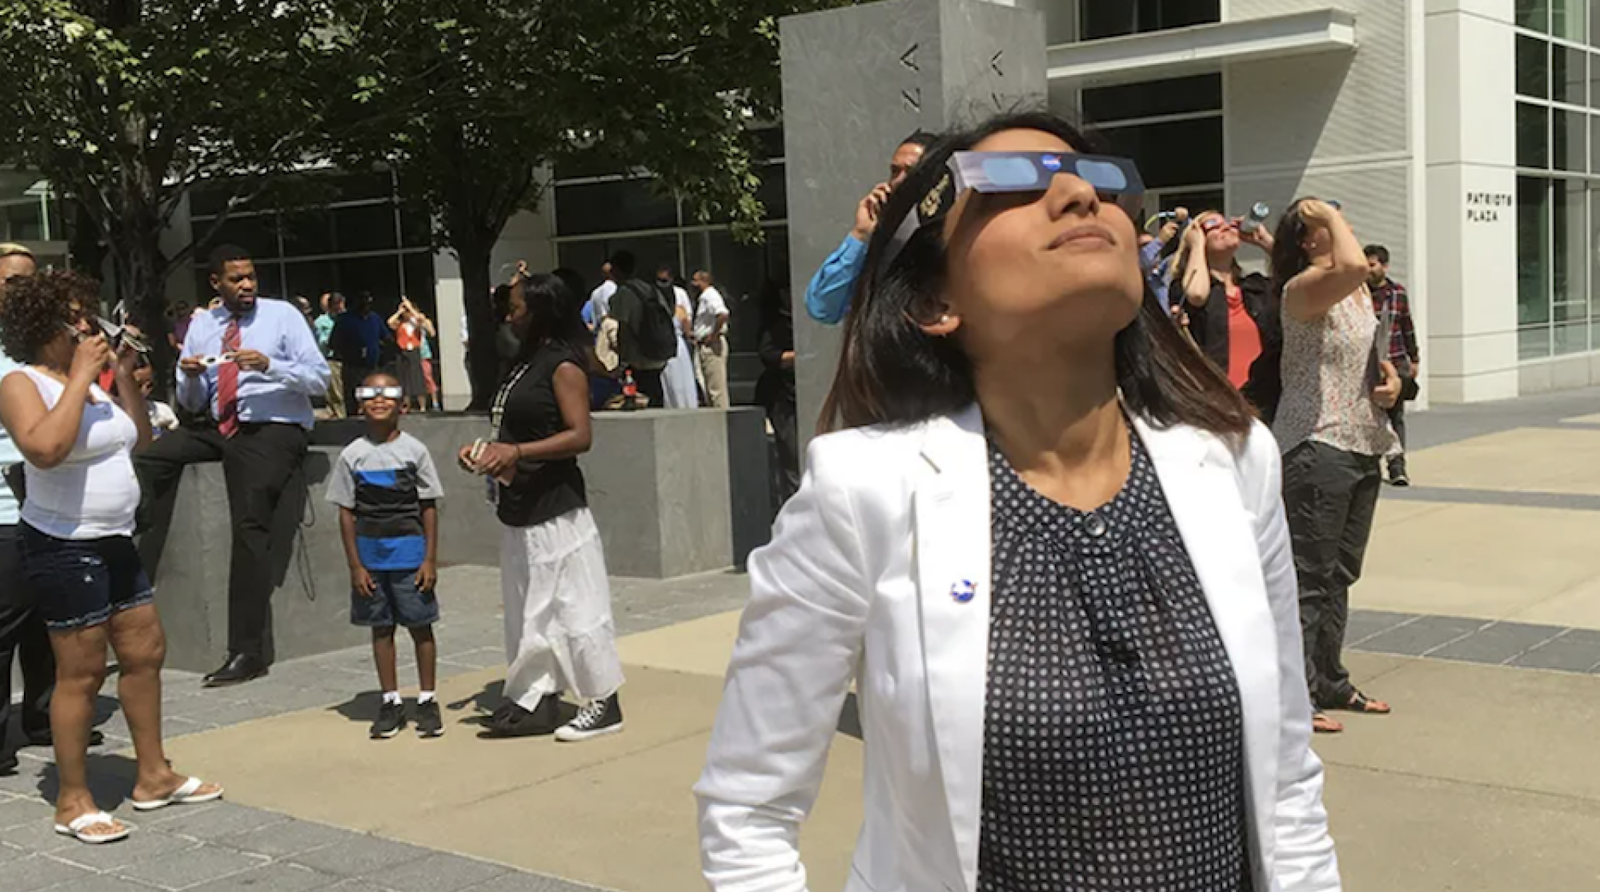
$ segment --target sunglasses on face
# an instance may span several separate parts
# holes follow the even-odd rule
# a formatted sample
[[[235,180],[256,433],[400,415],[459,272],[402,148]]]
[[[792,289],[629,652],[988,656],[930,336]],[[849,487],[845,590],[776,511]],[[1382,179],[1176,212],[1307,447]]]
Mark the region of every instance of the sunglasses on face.
[[[1047,190],[1056,175],[1073,175],[1090,184],[1102,200],[1114,203],[1135,220],[1142,209],[1144,186],[1136,165],[1131,159],[1057,152],[955,152],[948,163],[945,174],[923,200],[907,216],[895,233],[880,268],[887,269],[916,232],[948,215],[961,195],[969,189],[982,194],[1008,194],[1041,193]]]
[[[369,387],[363,386],[355,389],[355,396],[360,401],[365,401],[377,399],[381,397],[394,400],[400,400],[403,396],[403,388],[394,386],[386,387]]]

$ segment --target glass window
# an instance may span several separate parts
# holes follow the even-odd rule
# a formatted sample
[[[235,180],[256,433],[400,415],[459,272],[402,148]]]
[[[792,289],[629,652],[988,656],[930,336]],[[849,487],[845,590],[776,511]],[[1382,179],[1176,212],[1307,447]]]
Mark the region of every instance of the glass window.
[[[1514,21],[1518,26],[1545,33],[1549,31],[1550,0],[1516,0]]]
[[[404,294],[428,315],[434,318],[437,326],[436,309],[436,287],[434,255],[430,252],[408,254],[403,256]]]
[[[1587,37],[1587,0],[1554,0],[1548,3],[1551,7],[1551,32],[1554,36],[1582,43]]]
[[[1588,95],[1591,108],[1600,108],[1600,58],[1589,53],[1589,84]]]
[[[1519,167],[1546,169],[1549,164],[1549,110],[1545,107],[1518,102],[1516,114],[1517,163]]]
[[[282,233],[284,249],[287,256],[315,256],[335,253],[337,249],[334,239],[332,215],[325,211],[303,211],[282,216],[278,225]]]
[[[675,200],[655,193],[649,180],[635,179],[559,187],[555,189],[556,215],[560,234],[565,235],[672,228],[678,225],[678,209]]]
[[[1201,111],[1218,111],[1222,109],[1221,75],[1217,74],[1195,76],[1082,90],[1082,113],[1086,121],[1102,124],[1117,121]]]
[[[1588,14],[1589,34],[1589,44],[1596,47],[1600,47],[1600,0],[1589,0]]]
[[[1518,177],[1517,191],[1518,325],[1548,324],[1551,287],[1550,260],[1551,256],[1549,180],[1533,177]]]
[[[341,253],[363,252],[394,249],[398,247],[397,221],[394,206],[388,202],[384,204],[339,208],[332,212],[337,249]]]
[[[1587,81],[1586,60],[1588,54],[1584,51],[1561,46],[1552,46],[1552,67],[1551,80],[1555,100],[1576,105],[1584,105],[1587,100],[1585,89]]]
[[[1220,0],[1081,0],[1081,39],[1088,40],[1177,28],[1220,21]]]
[[[1548,358],[1551,354],[1552,348],[1550,341],[1551,337],[1551,331],[1548,325],[1526,328],[1518,330],[1518,352],[1520,360],[1528,360]]]
[[[1586,221],[1587,190],[1586,183],[1580,180],[1558,180],[1553,182],[1553,255],[1552,302],[1558,305],[1571,305],[1583,308],[1578,316],[1587,317],[1588,229]]]
[[[599,284],[601,267],[608,257],[604,240],[585,240],[572,242],[561,242],[556,245],[558,266],[574,270],[584,279],[586,288],[591,289]]]
[[[45,217],[43,208],[36,200],[27,202],[0,207],[0,236],[10,241],[42,241],[45,237],[44,221]]]
[[[1135,159],[1147,188],[1153,189],[1219,182],[1223,179],[1222,136],[1222,117],[1105,129],[1104,134],[1111,143],[1113,152]]]
[[[1549,99],[1550,64],[1548,54],[1550,45],[1547,41],[1519,34],[1516,38],[1515,63],[1515,88],[1518,95],[1544,99]]]
[[[1552,132],[1553,144],[1552,160],[1555,169],[1584,173],[1587,160],[1586,138],[1589,127],[1589,116],[1585,113],[1569,112],[1552,108],[1553,124]]]
[[[344,259],[337,261],[337,276],[346,297],[363,292],[371,293],[373,299],[372,310],[386,318],[398,308],[401,290],[400,261],[395,255],[381,257]]]
[[[290,294],[304,296],[316,303],[322,294],[344,290],[338,279],[338,271],[336,262],[327,260],[287,262],[284,266],[286,283]]]
[[[203,261],[211,250],[220,245],[232,245],[245,249],[254,259],[275,258],[279,256],[279,244],[275,217],[264,215],[230,216],[200,248],[195,255]],[[203,236],[210,227],[211,223],[202,223],[195,226],[196,236]],[[261,287],[265,292],[264,283]]]

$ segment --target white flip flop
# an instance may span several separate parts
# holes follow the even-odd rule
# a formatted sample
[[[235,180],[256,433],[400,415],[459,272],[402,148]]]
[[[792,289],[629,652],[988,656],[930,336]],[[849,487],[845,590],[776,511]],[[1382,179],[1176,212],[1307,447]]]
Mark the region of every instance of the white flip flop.
[[[205,784],[203,780],[191,776],[165,799],[145,801],[133,800],[131,804],[136,811],[151,811],[177,804],[197,804],[222,799],[223,791],[220,787],[211,793],[200,794],[196,792]]]
[[[56,833],[74,838],[83,843],[94,845],[109,843],[127,838],[133,830],[132,826],[123,823],[120,831],[104,834],[91,834],[86,832],[89,828],[101,825],[112,826],[120,823],[111,814],[101,811],[84,813],[65,825],[57,824],[54,827]]]

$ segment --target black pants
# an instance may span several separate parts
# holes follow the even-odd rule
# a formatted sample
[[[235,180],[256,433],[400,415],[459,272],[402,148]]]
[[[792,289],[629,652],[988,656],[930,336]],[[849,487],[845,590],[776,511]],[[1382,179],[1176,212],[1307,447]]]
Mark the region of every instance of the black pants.
[[[633,368],[633,377],[639,393],[649,398],[648,408],[657,409],[666,407],[663,377],[664,369],[646,370]]]
[[[792,400],[777,399],[767,407],[768,418],[773,428],[776,453],[774,477],[776,483],[775,508],[779,510],[798,489],[800,480],[800,455],[796,405]]]
[[[21,728],[25,736],[49,731],[49,703],[54,684],[55,664],[45,624],[36,609],[31,590],[23,581],[17,525],[0,526],[0,759],[15,752],[6,735],[12,710],[11,668],[14,655],[19,657],[24,685],[24,695],[20,707]]]
[[[231,440],[212,429],[175,431],[165,435],[134,460],[143,489],[141,556],[154,576],[172,516],[180,477],[186,465],[222,460],[233,531],[229,578],[228,652],[270,660],[265,648],[270,615],[269,604],[276,577],[271,552],[272,523],[282,495],[297,475],[308,448],[308,434],[302,427],[286,424],[245,424]]]
[[[1284,459],[1284,498],[1299,586],[1299,602],[1308,682],[1312,703],[1320,709],[1346,704],[1354,691],[1341,657],[1349,610],[1349,588],[1359,579],[1381,485],[1378,457],[1353,454],[1321,443],[1307,442],[1292,449]]]
[[[1406,464],[1404,449],[1406,442],[1405,411],[1405,403],[1403,400],[1396,403],[1394,407],[1388,410],[1388,415],[1400,443],[1401,451],[1397,456],[1388,461],[1388,466],[1391,478],[1405,472]]]
[[[343,367],[344,400],[347,416],[351,418],[358,418],[362,415],[360,402],[356,400],[355,392],[358,387],[364,386],[365,379],[376,370],[372,367],[346,362]]]

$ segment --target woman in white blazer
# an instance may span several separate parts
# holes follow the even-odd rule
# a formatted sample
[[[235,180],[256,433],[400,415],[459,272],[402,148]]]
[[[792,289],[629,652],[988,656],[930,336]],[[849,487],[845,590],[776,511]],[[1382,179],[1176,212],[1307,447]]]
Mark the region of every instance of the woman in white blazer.
[[[751,590],[698,793],[704,874],[718,892],[797,892],[808,888],[797,842],[816,795],[843,702],[854,684],[866,743],[865,816],[847,892],[1225,892],[1327,892],[1341,885],[1321,797],[1322,766],[1312,752],[1294,573],[1281,501],[1279,450],[1223,376],[1183,340],[1145,289],[1138,265],[1136,216],[1143,190],[1132,162],[1096,155],[1080,133],[1048,114],[1006,115],[935,145],[889,201],[871,247],[824,423],[838,431],[813,442],[802,488],[781,514],[772,543],[750,559]]]

